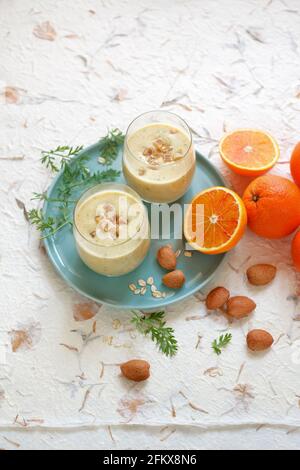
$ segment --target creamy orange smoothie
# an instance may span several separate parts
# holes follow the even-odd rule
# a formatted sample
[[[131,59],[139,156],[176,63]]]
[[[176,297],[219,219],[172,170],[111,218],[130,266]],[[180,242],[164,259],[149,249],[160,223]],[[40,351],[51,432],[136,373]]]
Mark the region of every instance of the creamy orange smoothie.
[[[125,185],[109,183],[97,186],[86,192],[78,202],[74,212],[74,235],[78,252],[82,260],[89,268],[98,273],[108,276],[118,276],[133,271],[144,259],[150,246],[149,225],[146,208],[137,194]]]
[[[141,127],[135,126],[132,130],[129,126],[125,142],[123,161],[123,173],[129,185],[145,200],[149,202],[165,203],[172,202],[180,198],[188,189],[191,183],[195,169],[195,152],[193,147],[191,135],[187,125],[181,126],[176,122],[152,122]]]

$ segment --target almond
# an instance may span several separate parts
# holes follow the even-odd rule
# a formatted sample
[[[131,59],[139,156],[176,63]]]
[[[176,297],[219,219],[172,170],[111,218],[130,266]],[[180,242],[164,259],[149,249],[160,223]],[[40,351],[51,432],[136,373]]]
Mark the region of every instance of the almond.
[[[128,379],[137,382],[143,381],[149,378],[150,374],[150,365],[147,361],[143,360],[135,359],[122,364],[120,367],[122,374]]]
[[[275,277],[276,275],[277,270],[275,266],[268,264],[258,264],[251,267],[247,270],[247,277],[250,284],[257,286],[261,286],[269,284]]]
[[[185,277],[184,273],[180,270],[176,270],[167,274],[162,278],[162,282],[168,287],[172,289],[178,289],[182,287],[185,282]]]
[[[222,287],[218,287],[214,289],[207,295],[206,301],[206,305],[207,309],[212,310],[221,309],[228,300],[230,296],[229,292],[226,288]]]
[[[170,246],[163,246],[158,250],[157,255],[157,260],[160,265],[160,266],[169,271],[172,271],[176,269],[177,260],[176,255],[176,254]]]
[[[247,344],[249,349],[253,351],[263,351],[271,347],[274,341],[274,340],[271,334],[264,330],[258,329],[249,332],[247,336]]]
[[[247,297],[243,296],[236,296],[230,298],[227,303],[227,311],[226,313],[230,316],[234,318],[239,319],[243,318],[249,315],[256,307],[256,306],[255,302],[251,299]]]

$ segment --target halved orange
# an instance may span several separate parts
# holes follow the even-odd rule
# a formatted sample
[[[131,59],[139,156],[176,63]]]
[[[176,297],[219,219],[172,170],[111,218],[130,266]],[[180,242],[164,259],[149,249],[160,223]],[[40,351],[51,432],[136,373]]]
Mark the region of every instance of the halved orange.
[[[217,254],[229,251],[239,242],[243,235],[247,224],[247,213],[242,199],[233,191],[225,187],[212,187],[196,195],[190,204],[185,214],[184,227],[184,234],[186,239],[191,247],[201,252],[208,254]]]
[[[255,176],[259,176],[265,173],[273,167],[278,161],[280,154],[279,146],[273,137],[264,131],[252,129],[238,129],[224,136],[219,144],[219,150],[223,160],[234,172],[242,175]]]

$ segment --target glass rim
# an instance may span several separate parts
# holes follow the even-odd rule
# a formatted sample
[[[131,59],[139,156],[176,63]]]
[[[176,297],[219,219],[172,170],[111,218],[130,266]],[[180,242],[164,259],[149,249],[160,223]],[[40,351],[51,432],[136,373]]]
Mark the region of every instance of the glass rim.
[[[129,242],[135,237],[140,230],[145,220],[146,214],[146,208],[142,200],[138,194],[132,188],[127,185],[123,183],[111,182],[107,182],[105,183],[99,183],[89,188],[83,192],[77,200],[74,206],[73,213],[73,226],[77,233],[86,241],[90,244],[100,247],[109,247],[104,243],[96,242],[87,238],[78,227],[75,216],[79,205],[81,201],[86,195],[90,191],[98,187],[101,188],[101,191],[105,189],[114,185],[121,187],[124,189],[129,189],[132,193],[131,195],[136,199],[143,209],[142,219],[138,227],[133,235],[125,240],[117,242],[109,246],[113,249],[115,246],[119,246]],[[124,191],[125,195],[127,193]],[[128,191],[129,195],[131,193]]]
[[[193,143],[192,134],[191,129],[187,123],[182,117],[177,114],[173,112],[159,109],[160,110],[151,110],[140,114],[133,119],[128,126],[126,132],[124,146],[129,152],[131,156],[141,164],[145,165],[147,167],[151,168],[151,164],[146,161],[141,161],[131,150],[128,144],[128,133],[131,126],[140,118],[149,114],[156,113],[163,113],[168,114],[175,117],[181,121],[187,129],[189,140],[189,146],[187,150],[180,160],[175,161],[171,163],[167,162],[162,163],[160,166],[164,167],[168,166],[178,165],[179,162],[183,161],[190,151],[192,147]]]

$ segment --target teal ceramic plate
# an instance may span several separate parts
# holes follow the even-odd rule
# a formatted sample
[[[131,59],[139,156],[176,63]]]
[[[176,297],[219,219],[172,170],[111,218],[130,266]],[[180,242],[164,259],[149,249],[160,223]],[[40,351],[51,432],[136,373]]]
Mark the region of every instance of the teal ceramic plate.
[[[184,299],[199,290],[212,279],[217,269],[222,264],[225,254],[209,256],[193,251],[192,257],[186,257],[183,252],[178,258],[178,267],[186,274],[186,283],[182,289],[174,291],[168,289],[161,284],[161,278],[164,273],[156,261],[156,254],[160,246],[171,243],[175,250],[183,248],[184,241],[178,240],[152,240],[150,250],[144,262],[133,272],[117,278],[110,278],[94,273],[82,262],[77,253],[71,227],[67,227],[45,241],[45,246],[49,257],[58,272],[68,284],[83,295],[98,302],[107,304],[118,308],[151,310],[156,309]],[[196,170],[190,190],[178,202],[185,204],[189,203],[195,194],[206,188],[214,186],[226,186],[223,178],[212,164],[205,158],[197,152],[197,161]],[[167,293],[165,298],[153,298],[149,289],[144,296],[134,295],[128,288],[129,284],[136,283],[140,279],[146,279],[152,276],[158,289]],[[99,145],[95,144],[84,151],[90,158],[88,165],[91,170],[96,171],[102,168],[98,163]],[[49,189],[48,196],[55,198],[61,175],[59,174]],[[44,210],[46,216],[55,215],[55,207],[45,203]],[[114,165],[115,168],[121,168],[121,151]],[[124,182],[122,175],[118,181]]]

